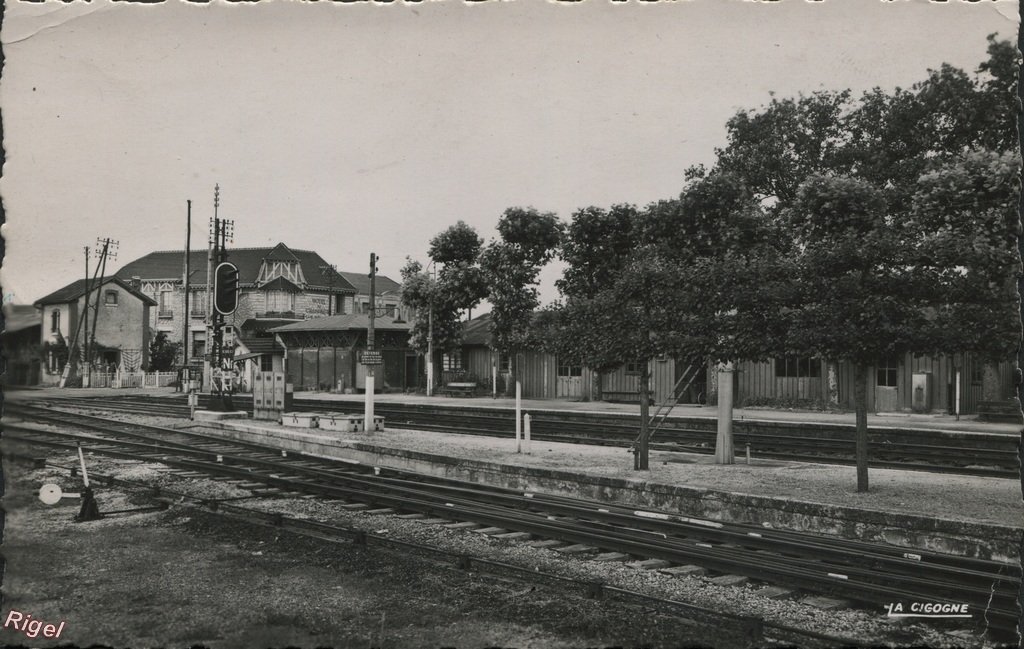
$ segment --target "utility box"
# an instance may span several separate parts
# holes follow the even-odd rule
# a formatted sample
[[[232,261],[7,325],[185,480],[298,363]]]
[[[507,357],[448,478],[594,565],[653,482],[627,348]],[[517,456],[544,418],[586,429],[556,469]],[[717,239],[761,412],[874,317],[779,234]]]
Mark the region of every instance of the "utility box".
[[[928,412],[932,409],[932,380],[931,373],[924,372],[912,374],[912,394],[911,398],[912,411],[921,413]]]
[[[319,414],[318,423],[321,429],[338,431],[343,432],[359,432],[363,431],[364,423],[364,417],[360,414],[334,413]]]
[[[281,424],[287,427],[304,428],[318,428],[319,415],[312,413],[302,412],[296,413],[283,413],[281,417]]]
[[[286,383],[284,372],[258,372],[253,377],[253,419],[278,421],[282,413],[291,409],[291,393],[288,389],[291,385]]]

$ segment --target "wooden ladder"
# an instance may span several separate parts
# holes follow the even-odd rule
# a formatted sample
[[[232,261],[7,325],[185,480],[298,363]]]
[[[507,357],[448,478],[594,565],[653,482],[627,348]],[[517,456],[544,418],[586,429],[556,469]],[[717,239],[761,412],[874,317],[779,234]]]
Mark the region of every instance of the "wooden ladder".
[[[659,404],[655,412],[650,418],[648,423],[647,440],[651,440],[655,433],[664,423],[671,411],[678,402],[681,394],[690,387],[706,363],[703,359],[689,364],[675,383],[671,396],[665,401]],[[641,440],[639,433],[631,448],[635,447]]]

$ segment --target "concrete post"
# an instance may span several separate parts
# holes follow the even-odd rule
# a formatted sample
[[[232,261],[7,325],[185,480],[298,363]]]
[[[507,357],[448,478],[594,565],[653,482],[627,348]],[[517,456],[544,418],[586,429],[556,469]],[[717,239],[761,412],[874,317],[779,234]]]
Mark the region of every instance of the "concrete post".
[[[733,432],[733,403],[734,399],[733,386],[734,367],[732,362],[718,364],[718,411],[717,434],[715,452],[715,464],[734,464]]]
[[[528,414],[524,414],[524,436],[525,450],[526,454],[531,454],[531,416]]]
[[[517,380],[515,390],[515,416],[516,420],[515,425],[516,453],[522,453],[521,434],[522,415],[521,412],[521,382]]]

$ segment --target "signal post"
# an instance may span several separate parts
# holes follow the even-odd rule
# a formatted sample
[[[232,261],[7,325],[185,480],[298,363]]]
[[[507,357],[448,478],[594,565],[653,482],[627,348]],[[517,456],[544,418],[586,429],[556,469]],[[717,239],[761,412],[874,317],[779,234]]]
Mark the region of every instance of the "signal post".
[[[212,286],[208,325],[208,343],[206,363],[209,370],[211,398],[209,408],[214,411],[227,412],[234,411],[232,400],[234,372],[231,358],[225,354],[224,341],[225,316],[233,315],[237,306],[239,283],[239,272],[235,265],[227,261],[226,243],[233,234],[233,221],[219,219],[217,215],[219,204],[219,185],[215,191],[215,215],[211,223],[211,245],[208,264],[212,269]]]

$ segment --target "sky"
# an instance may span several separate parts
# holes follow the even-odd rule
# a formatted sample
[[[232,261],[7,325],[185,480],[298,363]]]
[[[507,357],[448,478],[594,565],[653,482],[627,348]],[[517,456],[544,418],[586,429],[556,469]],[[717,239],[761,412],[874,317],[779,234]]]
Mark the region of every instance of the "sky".
[[[857,0],[759,2],[707,0],[649,3],[588,0],[567,5],[540,0],[499,0],[470,4],[449,0],[393,5],[285,2],[138,5],[97,0],[89,3],[9,3],[0,37],[6,58],[0,92],[6,159],[0,191],[8,222],[2,228],[7,247],[0,278],[5,302],[29,303],[84,275],[84,248],[107,236],[120,242],[108,272],[151,251],[184,248],[188,199],[192,199],[192,248],[205,248],[216,183],[220,186],[219,215],[235,221],[234,247],[286,245],[316,251],[343,271],[367,270],[369,252],[378,253],[380,272],[396,279],[407,255],[424,261],[431,237],[461,219],[490,240],[502,211],[511,206],[532,206],[567,220],[581,206],[646,203],[679,195],[686,167],[714,162],[714,147],[725,145],[725,123],[737,110],[765,105],[772,92],[783,97],[821,90],[908,87],[945,62],[972,72],[985,57],[986,34],[1015,40],[1018,21],[1016,0],[983,3]],[[555,299],[556,264],[541,273],[541,300]]]

